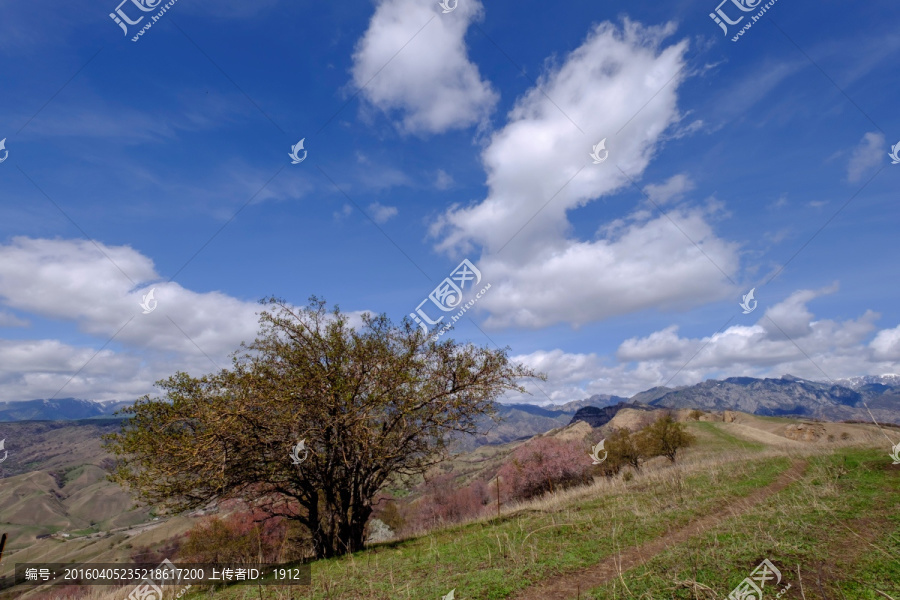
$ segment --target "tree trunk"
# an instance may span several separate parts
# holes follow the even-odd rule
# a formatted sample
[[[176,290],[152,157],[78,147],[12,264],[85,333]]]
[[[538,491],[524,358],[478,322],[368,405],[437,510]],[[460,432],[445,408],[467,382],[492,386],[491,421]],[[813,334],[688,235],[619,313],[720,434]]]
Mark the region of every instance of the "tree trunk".
[[[346,512],[350,514],[341,514],[333,513],[321,517],[317,527],[312,536],[315,554],[317,558],[329,558],[363,550],[365,541],[365,526],[372,511],[370,506],[359,506]]]

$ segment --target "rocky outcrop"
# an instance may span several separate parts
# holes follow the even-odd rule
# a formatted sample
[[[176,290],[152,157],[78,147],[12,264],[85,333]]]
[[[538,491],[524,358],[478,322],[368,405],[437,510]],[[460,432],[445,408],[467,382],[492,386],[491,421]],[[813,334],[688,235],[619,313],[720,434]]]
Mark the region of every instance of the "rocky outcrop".
[[[633,432],[641,429],[653,423],[659,417],[667,412],[663,410],[637,410],[630,408],[622,408],[604,428],[608,430],[623,429],[627,429]]]
[[[570,424],[579,421],[584,421],[594,428],[599,428],[608,423],[615,417],[618,412],[624,408],[646,411],[655,409],[646,405],[627,403],[622,402],[614,405],[601,408],[591,406],[579,409],[574,415]]]
[[[739,422],[740,417],[741,413],[734,411],[723,411],[722,416],[722,421],[726,423],[730,423]]]
[[[700,416],[699,420],[705,422],[723,422],[724,418],[722,414],[714,413],[704,413]]]
[[[808,423],[803,423],[799,424],[786,425],[784,432],[785,437],[792,440],[806,442],[815,442],[820,440],[826,436],[826,427],[820,424]]]

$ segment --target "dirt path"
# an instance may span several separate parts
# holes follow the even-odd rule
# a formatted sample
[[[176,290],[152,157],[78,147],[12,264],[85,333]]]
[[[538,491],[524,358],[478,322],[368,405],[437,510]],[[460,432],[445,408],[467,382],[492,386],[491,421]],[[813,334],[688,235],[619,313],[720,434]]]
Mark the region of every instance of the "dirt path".
[[[513,600],[567,600],[618,577],[619,574],[641,565],[669,547],[677,545],[731,517],[740,515],[800,478],[808,465],[805,460],[795,460],[791,467],[781,474],[776,481],[768,486],[756,490],[746,497],[733,501],[713,513],[700,518],[679,529],[668,532],[659,538],[609,557],[590,567],[549,578],[524,590],[517,595],[513,596]]]

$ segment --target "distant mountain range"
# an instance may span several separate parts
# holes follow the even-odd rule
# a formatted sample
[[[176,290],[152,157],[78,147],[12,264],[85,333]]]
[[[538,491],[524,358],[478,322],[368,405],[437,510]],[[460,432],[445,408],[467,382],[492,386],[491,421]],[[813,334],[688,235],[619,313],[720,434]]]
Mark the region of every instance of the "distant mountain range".
[[[777,379],[759,379],[747,377],[735,377],[722,380],[710,380],[690,386],[675,388],[658,387],[635,395],[629,401],[670,408],[695,408],[707,411],[732,410],[767,416],[796,416],[834,421],[849,420],[870,420],[869,410],[879,421],[900,423],[900,375],[871,376],[842,380],[842,384],[817,382],[786,375]]]
[[[623,403],[660,408],[695,408],[706,411],[732,410],[767,416],[794,416],[834,421],[849,420],[871,420],[869,411],[881,422],[900,424],[900,375],[887,375],[854,377],[827,383],[802,379],[788,375],[778,378],[733,377],[722,380],[709,380],[693,385],[674,388],[655,387],[626,398],[613,395],[600,394],[559,405],[502,404],[497,406],[501,422],[497,424],[485,419],[480,427],[481,433],[460,441],[466,450],[487,443],[502,443],[525,438],[568,424],[579,410],[588,407],[601,409]],[[116,401],[96,402],[71,398],[51,400],[35,400],[0,403],[0,422],[32,420],[70,420],[108,417],[133,401]],[[587,411],[595,416],[584,420],[604,418],[609,415]]]
[[[108,401],[100,402],[71,398],[63,398],[51,400],[31,400],[12,402],[0,402],[0,422],[40,420],[54,421],[61,420],[77,420],[104,417],[108,417],[121,408],[133,404],[129,401]]]

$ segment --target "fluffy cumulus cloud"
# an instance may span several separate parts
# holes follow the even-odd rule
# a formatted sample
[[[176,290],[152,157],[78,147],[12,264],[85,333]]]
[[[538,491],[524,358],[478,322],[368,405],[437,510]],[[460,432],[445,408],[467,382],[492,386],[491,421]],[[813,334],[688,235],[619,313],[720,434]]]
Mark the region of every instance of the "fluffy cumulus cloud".
[[[218,292],[196,293],[174,283],[161,282],[151,260],[128,246],[110,246],[82,240],[38,239],[19,237],[0,247],[0,305],[38,317],[74,323],[80,331],[100,341],[93,348],[79,348],[54,340],[4,340],[0,346],[0,379],[5,400],[51,396],[69,381],[61,395],[83,395],[100,400],[92,393],[101,392],[103,396],[149,392],[152,381],[181,367],[204,373],[229,364],[228,355],[243,341],[252,341],[256,334],[258,304],[238,300]],[[155,287],[156,309],[145,315],[140,305],[146,294]]]
[[[0,339],[0,402],[55,397],[74,397],[98,400],[120,400],[133,399],[152,391],[153,382],[178,370],[190,370],[194,366],[205,372],[212,370],[212,366],[189,358],[179,361],[160,359],[148,365],[143,358],[133,353],[72,346],[56,340],[41,339],[24,341]]]
[[[844,321],[817,319],[808,305],[817,298],[837,291],[835,285],[816,290],[800,290],[767,309],[754,324],[733,324],[720,331],[700,337],[681,336],[676,325],[621,342],[614,359],[593,354],[573,354],[558,350],[537,352],[513,358],[548,374],[548,382],[539,382],[530,389],[531,396],[510,396],[510,400],[540,403],[549,401],[562,402],[586,397],[596,393],[608,393],[626,396],[660,385],[689,385],[706,379],[735,376],[778,377],[787,374],[818,380],[834,379],[862,374],[900,373],[900,326],[876,331],[877,314],[867,310],[857,318]]]
[[[37,239],[19,237],[0,247],[0,298],[7,307],[44,317],[75,322],[83,333],[109,340],[115,333],[117,342],[163,351],[191,353],[201,350],[211,355],[221,356],[233,350],[242,340],[253,340],[256,328],[258,305],[238,300],[218,292],[198,293],[186,289],[176,283],[161,282],[151,260],[128,246],[108,246],[83,240]],[[153,288],[158,310],[144,315],[140,305],[144,297]]]
[[[471,254],[478,246],[484,251],[478,265],[496,288],[481,306],[489,311],[487,326],[543,327],[558,322],[582,323],[649,308],[680,308],[705,303],[733,292],[726,280],[738,268],[737,246],[719,238],[712,228],[709,210],[685,205],[668,208],[668,215],[640,208],[627,217],[602,227],[596,240],[572,239],[568,212],[605,195],[620,191],[640,176],[656,152],[664,132],[679,120],[676,91],[684,75],[686,41],[664,45],[673,27],[646,27],[626,21],[621,28],[607,23],[595,27],[584,42],[516,103],[505,127],[494,133],[481,158],[487,173],[488,197],[472,206],[450,208],[430,229],[440,251]],[[687,176],[677,176],[648,190],[660,201],[672,203],[692,188]],[[593,164],[589,156],[593,145],[605,137],[609,158],[601,164]]]
[[[499,97],[489,84],[481,78],[478,68],[469,60],[464,39],[471,22],[482,17],[484,6],[477,0],[460,2],[455,10],[447,14],[441,14],[436,2],[422,2],[418,0],[382,0],[377,7],[366,32],[357,45],[353,59],[353,82],[372,105],[384,111],[399,111],[402,129],[412,133],[437,133],[478,123],[489,115]]]
[[[55,397],[78,397],[96,400],[131,399],[154,391],[153,383],[180,370],[199,375],[230,367],[230,355],[244,342],[252,342],[257,334],[259,305],[215,291],[198,293],[174,283],[162,281],[151,260],[131,247],[108,245],[82,240],[15,238],[0,247],[0,327],[26,326],[30,323],[7,312],[9,308],[26,315],[72,324],[95,341],[83,347],[56,339],[0,339],[0,401]],[[349,324],[355,328],[362,324],[361,312],[349,312]],[[153,289],[153,300],[144,305],[154,309],[145,315],[141,305]]]
[[[877,359],[896,362],[900,361],[900,325],[892,329],[883,330],[879,332],[869,346],[874,355]]]
[[[5,327],[40,327],[45,319],[72,324],[95,341],[87,343],[42,338],[39,334],[30,339],[0,339],[0,401],[71,396],[100,400],[130,399],[153,391],[153,382],[180,370],[199,375],[229,365],[228,354],[256,336],[258,305],[215,292],[198,293],[161,280],[151,260],[130,247],[97,244],[82,240],[18,238],[0,246],[0,314],[6,315]],[[513,357],[549,375],[548,382],[527,382],[531,396],[509,396],[507,400],[543,403],[568,401],[597,393],[627,396],[655,386],[690,384],[713,376],[779,376],[786,373],[818,379],[873,373],[900,372],[900,327],[876,330],[878,315],[870,311],[847,321],[817,319],[811,306],[817,298],[837,291],[837,284],[814,290],[800,290],[768,308],[762,302],[755,323],[740,315],[746,321],[702,337],[685,336],[675,325],[622,341],[614,356],[568,353],[556,348]],[[139,304],[150,289],[155,289],[156,309],[146,315]],[[352,326],[360,325],[360,313],[350,314]]]

